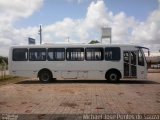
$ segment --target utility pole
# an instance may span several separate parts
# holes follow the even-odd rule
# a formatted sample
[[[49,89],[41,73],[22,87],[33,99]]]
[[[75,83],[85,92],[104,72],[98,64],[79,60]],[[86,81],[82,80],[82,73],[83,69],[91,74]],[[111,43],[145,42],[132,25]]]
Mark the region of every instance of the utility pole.
[[[69,44],[69,35],[67,38]]]
[[[40,37],[40,44],[42,44],[42,26],[40,25],[39,33]]]

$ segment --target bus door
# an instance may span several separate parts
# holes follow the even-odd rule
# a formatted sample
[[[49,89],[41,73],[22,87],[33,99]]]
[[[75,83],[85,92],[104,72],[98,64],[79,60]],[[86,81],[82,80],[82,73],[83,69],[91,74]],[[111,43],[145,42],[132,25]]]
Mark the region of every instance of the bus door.
[[[140,49],[138,51],[138,61],[137,65],[138,63],[137,68],[137,75],[139,79],[146,79],[147,73],[147,65],[143,51]]]
[[[124,67],[124,78],[137,78],[137,51],[124,51],[123,53]]]

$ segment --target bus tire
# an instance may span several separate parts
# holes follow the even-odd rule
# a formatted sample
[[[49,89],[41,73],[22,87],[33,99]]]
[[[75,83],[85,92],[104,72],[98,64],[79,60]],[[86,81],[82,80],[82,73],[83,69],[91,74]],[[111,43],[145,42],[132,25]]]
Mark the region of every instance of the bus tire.
[[[109,71],[106,73],[106,79],[110,82],[119,82],[120,78],[121,77],[119,72],[115,70],[111,71],[113,70]]]
[[[52,73],[48,70],[43,70],[39,72],[38,76],[40,81],[44,83],[47,83],[51,81],[52,79]]]

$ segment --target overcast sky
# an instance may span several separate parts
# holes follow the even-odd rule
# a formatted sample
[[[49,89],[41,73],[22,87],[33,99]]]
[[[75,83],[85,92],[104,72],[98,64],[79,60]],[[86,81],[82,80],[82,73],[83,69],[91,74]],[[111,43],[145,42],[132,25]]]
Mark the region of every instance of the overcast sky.
[[[112,27],[112,37],[113,43],[128,43],[142,45],[150,48],[152,52],[158,52],[160,48],[160,0],[0,0],[0,55],[8,56],[9,46],[14,45],[23,45],[28,44],[28,37],[32,37],[36,39],[37,44],[39,44],[39,34],[38,36],[39,25],[42,23],[43,43],[51,43],[66,42],[66,39],[69,35],[70,39],[70,42],[83,43],[87,43],[93,39],[100,40],[101,34],[101,27],[106,26]]]

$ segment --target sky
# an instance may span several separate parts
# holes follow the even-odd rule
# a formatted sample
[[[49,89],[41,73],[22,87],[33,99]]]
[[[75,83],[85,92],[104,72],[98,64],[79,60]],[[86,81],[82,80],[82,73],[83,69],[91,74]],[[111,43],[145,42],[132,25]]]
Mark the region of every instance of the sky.
[[[93,40],[100,40],[101,36],[101,28],[108,26],[112,28],[112,43],[129,44],[136,44],[151,48],[151,52],[155,53],[159,52],[160,48],[160,0],[96,0],[12,0],[12,2],[9,0],[0,0],[0,55],[4,56],[8,56],[9,48],[12,45],[28,45],[28,37],[36,38],[36,44],[39,44],[39,25],[42,25],[42,37],[43,43],[62,43],[67,42],[68,36],[71,43],[87,43]],[[109,40],[104,40],[104,43],[109,43]]]

